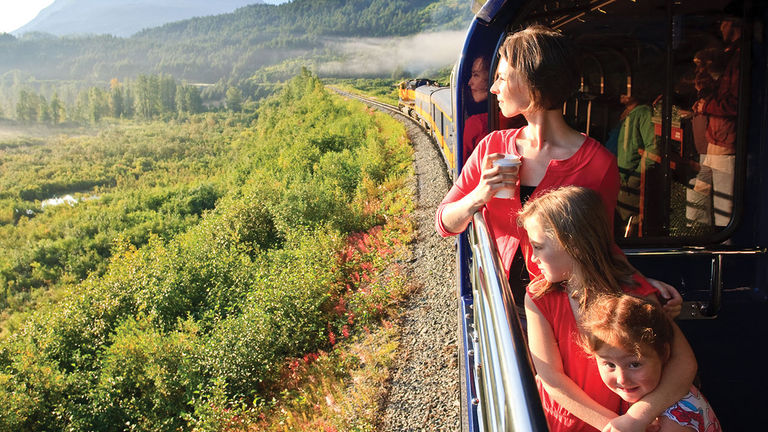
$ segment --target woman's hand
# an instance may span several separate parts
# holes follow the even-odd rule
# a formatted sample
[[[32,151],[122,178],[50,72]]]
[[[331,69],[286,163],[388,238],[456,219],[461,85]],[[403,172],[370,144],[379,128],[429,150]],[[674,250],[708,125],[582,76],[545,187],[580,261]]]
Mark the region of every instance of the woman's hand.
[[[678,291],[672,286],[664,282],[649,278],[646,278],[649,283],[655,287],[666,301],[663,305],[663,309],[664,311],[670,319],[675,319],[681,313],[682,307],[682,298]]]
[[[493,162],[506,156],[502,153],[492,153],[486,155],[483,159],[481,176],[478,184],[472,193],[475,202],[485,204],[498,192],[503,189],[508,189],[514,191],[518,178],[518,166],[494,166]]]
[[[447,232],[457,234],[464,231],[470,223],[472,216],[490,201],[499,190],[508,189],[514,191],[518,177],[518,166],[502,167],[492,165],[494,161],[505,157],[504,153],[492,153],[485,156],[480,165],[479,181],[473,190],[456,201],[447,204],[438,211],[442,228]]]

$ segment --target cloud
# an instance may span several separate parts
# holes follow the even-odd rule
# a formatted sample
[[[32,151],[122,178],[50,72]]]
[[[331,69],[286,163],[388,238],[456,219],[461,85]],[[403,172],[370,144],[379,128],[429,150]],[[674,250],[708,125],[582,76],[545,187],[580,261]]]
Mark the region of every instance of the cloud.
[[[341,59],[318,64],[319,75],[341,75],[345,76],[368,75],[389,75],[398,68],[416,75],[426,71],[439,69],[454,64],[457,60],[462,48],[466,34],[464,31],[444,31],[440,32],[421,33],[413,36],[393,38],[349,38],[328,40],[327,44],[333,52],[341,57]]]

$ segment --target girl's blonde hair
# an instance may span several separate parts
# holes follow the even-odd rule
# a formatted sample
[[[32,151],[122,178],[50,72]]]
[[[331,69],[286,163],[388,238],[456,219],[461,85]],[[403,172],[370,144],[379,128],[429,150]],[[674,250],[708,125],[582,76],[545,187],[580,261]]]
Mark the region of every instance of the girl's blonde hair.
[[[613,238],[604,206],[600,197],[596,192],[588,188],[573,186],[565,186],[547,192],[527,202],[518,215],[518,224],[523,227],[527,220],[536,219],[547,237],[559,243],[575,263],[572,275],[566,283],[569,289],[577,294],[582,312],[597,296],[604,294],[622,294],[622,286],[633,286],[637,284],[632,277],[635,272],[623,256],[614,253]],[[544,281],[534,290],[534,297],[539,297],[549,292],[562,288],[561,284],[554,284]]]
[[[674,334],[673,327],[670,320],[661,307],[643,299],[629,295],[604,296],[597,299],[592,303],[582,317],[580,325],[582,330],[580,344],[586,352],[594,354],[605,344],[621,347],[628,352],[640,357],[647,353],[649,348],[656,353],[663,362],[667,361]]]

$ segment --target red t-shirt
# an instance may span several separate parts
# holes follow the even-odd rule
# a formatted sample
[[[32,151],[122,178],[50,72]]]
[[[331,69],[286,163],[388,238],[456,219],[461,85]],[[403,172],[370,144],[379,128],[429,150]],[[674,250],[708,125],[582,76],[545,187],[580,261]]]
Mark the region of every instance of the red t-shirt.
[[[540,276],[529,285],[528,293],[532,300],[552,327],[556,342],[558,345],[562,361],[564,373],[569,377],[594,400],[617,414],[621,412],[621,398],[604,384],[600,376],[595,359],[588,356],[577,343],[579,330],[566,292],[561,290],[549,293],[534,299],[530,288],[536,286],[544,278]],[[587,431],[593,432],[597,430],[573,415],[551,398],[537,378],[542,404],[551,432],[566,431],[570,432]],[[633,279],[640,285],[623,288],[626,293],[642,297],[654,294],[657,290],[636,273]]]
[[[585,136],[584,142],[574,155],[564,160],[551,160],[543,178],[531,196],[532,199],[550,189],[566,185],[572,185],[585,187],[598,191],[606,208],[609,222],[613,227],[613,219],[619,188],[619,175],[615,156],[594,139]],[[531,260],[531,253],[527,234],[523,228],[517,226],[517,215],[521,207],[519,188],[512,199],[493,198],[481,209],[497,246],[505,271],[508,272],[518,246],[522,244],[528,268],[533,278],[540,273],[538,268]],[[509,129],[491,132],[479,143],[466,162],[459,177],[438,208],[436,214],[436,230],[444,237],[459,234],[448,231],[442,223],[442,213],[446,205],[459,200],[471,192],[478,185],[481,173],[482,160],[488,153],[505,153],[519,156],[515,143],[516,136],[521,129]]]

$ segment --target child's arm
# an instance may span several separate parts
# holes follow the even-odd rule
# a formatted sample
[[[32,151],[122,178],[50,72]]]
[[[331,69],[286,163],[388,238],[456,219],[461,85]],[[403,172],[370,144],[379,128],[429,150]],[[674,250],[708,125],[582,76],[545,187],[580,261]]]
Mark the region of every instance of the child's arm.
[[[629,431],[636,430],[641,431],[665,410],[685,396],[690,389],[697,370],[697,365],[695,357],[691,348],[682,332],[676,324],[672,322],[674,333],[670,358],[664,367],[659,385],[651,392],[646,395],[628,409],[627,413],[609,422],[603,432],[610,431]],[[658,305],[658,300],[653,296],[649,296],[648,300]]]
[[[551,326],[527,293],[525,301],[529,347],[537,373],[550,396],[567,410],[580,419],[598,429],[602,429],[616,414],[595,401],[563,372],[562,358]]]

